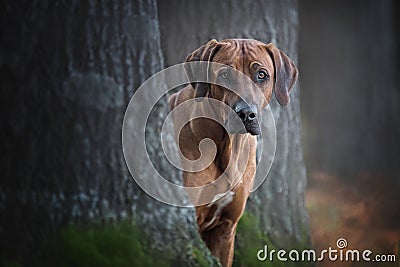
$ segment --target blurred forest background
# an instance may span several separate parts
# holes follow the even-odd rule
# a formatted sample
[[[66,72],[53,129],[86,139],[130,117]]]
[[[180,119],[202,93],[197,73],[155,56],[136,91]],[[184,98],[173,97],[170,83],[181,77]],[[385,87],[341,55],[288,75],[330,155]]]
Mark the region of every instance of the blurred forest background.
[[[349,248],[370,249],[377,253],[399,253],[400,227],[400,86],[397,80],[399,72],[400,23],[399,18],[400,6],[398,1],[386,0],[382,1],[366,0],[337,1],[329,0],[323,1],[301,0],[299,4],[299,53],[301,92],[301,116],[304,153],[308,179],[308,187],[306,197],[314,244],[319,249],[324,249],[330,245],[334,247],[337,238],[345,238],[348,242]],[[339,266],[363,266],[363,263],[343,263]],[[320,266],[338,266],[333,263],[326,262]],[[387,266],[395,266],[399,263],[394,263]]]
[[[313,1],[309,0],[203,1],[170,0],[66,1],[33,0],[29,1],[2,1],[0,11],[0,100],[1,118],[0,247],[0,266],[219,266],[217,262],[206,249],[197,232],[193,209],[172,207],[150,198],[135,184],[126,167],[122,153],[121,134],[123,115],[129,100],[139,85],[159,70],[183,61],[187,54],[212,38],[253,38],[267,43],[273,42],[295,60],[300,70],[300,81],[291,95],[292,101],[288,107],[280,107],[274,98],[271,104],[277,126],[278,139],[276,157],[267,181],[250,198],[246,212],[239,225],[234,266],[270,266],[268,262],[257,263],[256,254],[266,243],[271,248],[326,248],[334,245],[338,237],[346,238],[351,247],[376,249],[380,253],[398,253],[400,224],[399,198],[400,180],[399,154],[400,114],[400,89],[395,79],[399,70],[398,3],[394,0]],[[160,172],[178,179],[179,173],[160,154],[159,130],[168,111],[164,98],[157,107],[157,117],[151,117],[148,126],[149,153]],[[290,266],[275,261],[272,266]]]

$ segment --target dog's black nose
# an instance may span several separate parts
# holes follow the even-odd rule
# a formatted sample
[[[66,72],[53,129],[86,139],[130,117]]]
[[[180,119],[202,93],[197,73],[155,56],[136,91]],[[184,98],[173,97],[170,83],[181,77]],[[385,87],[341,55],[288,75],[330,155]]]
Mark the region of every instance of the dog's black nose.
[[[236,112],[239,117],[244,123],[246,122],[250,122],[254,121],[257,117],[257,113],[255,105],[254,107],[248,105],[244,105],[236,109]]]

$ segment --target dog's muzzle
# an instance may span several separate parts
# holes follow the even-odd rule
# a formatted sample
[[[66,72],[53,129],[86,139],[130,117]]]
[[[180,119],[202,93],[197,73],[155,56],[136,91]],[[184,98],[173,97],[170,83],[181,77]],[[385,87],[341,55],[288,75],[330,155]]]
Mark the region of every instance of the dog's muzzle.
[[[241,123],[241,125],[233,125],[231,124],[229,128],[231,133],[238,133],[242,134],[249,133],[252,135],[259,135],[261,131],[260,129],[258,117],[257,108],[255,105],[249,105],[245,102],[243,101],[239,101],[233,108],[233,109],[236,114],[240,119]]]

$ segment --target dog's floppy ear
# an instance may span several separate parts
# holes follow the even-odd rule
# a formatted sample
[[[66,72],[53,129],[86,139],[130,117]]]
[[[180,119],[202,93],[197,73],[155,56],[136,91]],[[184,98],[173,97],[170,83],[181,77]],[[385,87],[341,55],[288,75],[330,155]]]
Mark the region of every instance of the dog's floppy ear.
[[[191,53],[187,57],[185,61],[186,62],[200,61],[204,61],[211,62],[213,57],[219,48],[220,47],[219,42],[213,39],[207,43]],[[195,82],[191,84],[195,90],[195,98],[205,97],[207,94],[209,89],[209,85],[210,84],[206,83]],[[192,81],[196,79],[196,74],[193,69],[190,65],[186,65],[185,70],[188,77],[189,81]],[[207,63],[206,68],[201,71],[203,71],[202,75],[208,75],[209,67]],[[196,100],[200,101],[201,99]]]
[[[275,69],[275,81],[274,90],[275,96],[280,104],[284,106],[288,104],[290,99],[288,94],[293,87],[297,80],[298,72],[297,68],[294,63],[286,54],[271,43],[267,45],[267,51],[271,56],[273,60]]]

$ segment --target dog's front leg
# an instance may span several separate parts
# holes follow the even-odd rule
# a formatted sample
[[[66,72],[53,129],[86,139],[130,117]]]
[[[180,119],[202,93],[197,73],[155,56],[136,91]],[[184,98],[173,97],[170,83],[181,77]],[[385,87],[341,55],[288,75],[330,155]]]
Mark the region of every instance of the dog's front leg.
[[[207,246],[215,257],[219,258],[221,263],[223,267],[231,267],[233,259],[234,253],[234,244],[237,222],[233,222],[232,220],[221,218],[217,226],[209,230],[201,232],[201,235]]]

